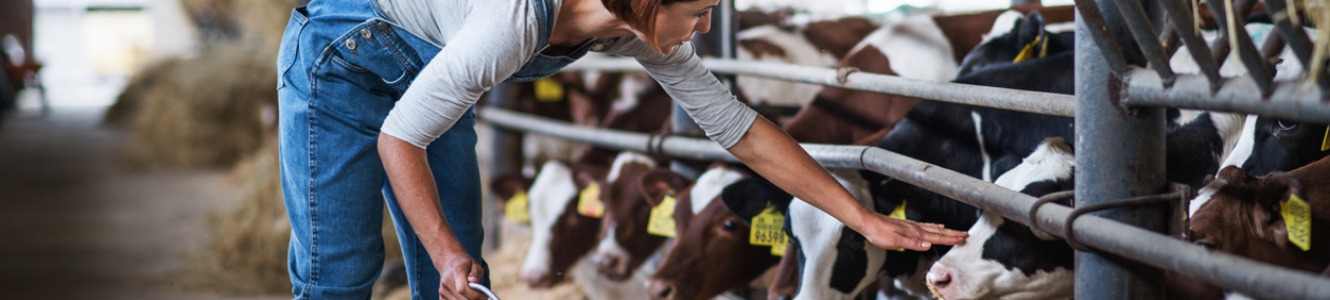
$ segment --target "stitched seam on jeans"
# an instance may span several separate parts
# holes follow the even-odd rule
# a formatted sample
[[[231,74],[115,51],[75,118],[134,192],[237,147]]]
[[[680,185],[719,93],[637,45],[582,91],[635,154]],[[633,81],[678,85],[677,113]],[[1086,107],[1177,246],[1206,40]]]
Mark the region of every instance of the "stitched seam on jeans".
[[[318,283],[318,242],[317,215],[315,207],[316,199],[315,179],[316,163],[315,154],[317,150],[314,142],[316,139],[315,112],[313,108],[317,99],[317,84],[319,79],[315,77],[316,71],[322,68],[324,64],[315,64],[310,71],[310,88],[309,97],[306,103],[306,113],[308,129],[307,152],[308,176],[307,180],[308,192],[306,201],[308,213],[311,243],[309,250],[310,264],[310,277],[307,290]]]

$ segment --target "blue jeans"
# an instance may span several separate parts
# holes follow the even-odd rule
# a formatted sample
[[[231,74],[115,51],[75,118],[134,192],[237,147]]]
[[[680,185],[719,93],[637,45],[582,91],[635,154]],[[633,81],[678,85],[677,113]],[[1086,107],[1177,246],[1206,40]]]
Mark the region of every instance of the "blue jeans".
[[[295,9],[284,34],[278,56],[279,134],[283,194],[292,229],[288,253],[288,268],[296,299],[368,299],[383,262],[384,248],[381,234],[383,195],[398,233],[414,299],[436,299],[440,277],[428,254],[398,206],[377,151],[378,134],[385,117],[420,70],[441,49],[383,19],[375,0],[316,0],[308,7]],[[456,237],[473,259],[485,265],[480,252],[483,237],[480,184],[476,153],[475,114],[469,110],[453,127],[426,148],[430,167],[439,191],[441,208]]]

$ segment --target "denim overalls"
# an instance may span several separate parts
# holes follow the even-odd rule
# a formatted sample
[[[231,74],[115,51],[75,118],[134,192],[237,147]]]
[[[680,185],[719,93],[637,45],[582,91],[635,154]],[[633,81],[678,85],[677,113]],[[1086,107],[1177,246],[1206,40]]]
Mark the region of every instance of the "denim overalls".
[[[439,276],[428,255],[403,214],[391,190],[377,150],[377,140],[385,117],[425,64],[439,52],[441,47],[415,36],[384,18],[375,0],[313,0],[308,6],[295,9],[283,35],[277,61],[278,78],[280,155],[283,193],[292,231],[288,252],[288,268],[296,299],[367,299],[383,265],[384,249],[381,234],[383,195],[395,224],[403,251],[414,299],[437,299]],[[480,251],[483,238],[481,192],[476,153],[475,113],[469,109],[454,126],[425,149],[440,197],[440,204],[454,233],[469,254],[484,266]],[[537,56],[508,81],[529,81],[550,75],[585,54],[591,43],[587,43],[566,57]],[[532,0],[541,24],[538,49],[544,49],[550,34],[554,7],[545,0]],[[488,266],[483,281],[488,282]]]

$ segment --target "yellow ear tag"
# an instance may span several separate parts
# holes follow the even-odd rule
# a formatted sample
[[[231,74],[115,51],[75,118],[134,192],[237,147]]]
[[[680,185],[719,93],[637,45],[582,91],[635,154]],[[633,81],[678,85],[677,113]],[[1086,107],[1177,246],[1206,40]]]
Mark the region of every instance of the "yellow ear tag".
[[[660,203],[660,204],[652,208],[649,215],[647,231],[650,234],[665,237],[675,237],[677,234],[673,216],[677,201],[673,194],[667,194]]]
[[[543,78],[538,80],[534,83],[535,87],[535,97],[538,102],[556,102],[561,101],[564,95],[564,90],[561,83],[551,78]]]
[[[898,206],[888,215],[889,217],[904,220],[908,220],[906,216],[906,207],[907,203],[904,199],[901,204]],[[899,249],[895,251],[904,252],[904,248]]]
[[[775,211],[774,206],[768,205],[763,211],[751,219],[751,227],[749,241],[751,245],[762,246],[771,246],[780,243],[786,243],[786,237],[782,228],[784,221],[783,213]]]
[[[528,206],[528,198],[526,192],[519,190],[516,194],[508,199],[504,207],[504,211],[506,218],[514,222],[523,223],[530,223],[530,218]]]
[[[597,183],[594,182],[590,184],[580,192],[577,208],[578,213],[584,216],[595,218],[601,218],[604,213],[604,208],[600,198],[600,190]]]
[[[1327,126],[1326,132],[1324,137],[1323,139],[1323,143],[1321,147],[1321,151],[1325,151],[1330,150],[1330,126]]]
[[[781,257],[785,255],[788,244],[789,236],[783,234],[783,238],[779,239],[778,243],[771,246],[771,251],[770,253],[774,256]]]
[[[1045,36],[1041,35],[1036,37],[1036,39],[1025,45],[1012,62],[1020,62],[1034,58],[1036,49],[1044,38]]]
[[[1280,208],[1282,217],[1285,222],[1289,241],[1304,251],[1308,251],[1310,247],[1310,242],[1311,218],[1309,205],[1302,199],[1295,194],[1292,194],[1287,201],[1282,202]]]

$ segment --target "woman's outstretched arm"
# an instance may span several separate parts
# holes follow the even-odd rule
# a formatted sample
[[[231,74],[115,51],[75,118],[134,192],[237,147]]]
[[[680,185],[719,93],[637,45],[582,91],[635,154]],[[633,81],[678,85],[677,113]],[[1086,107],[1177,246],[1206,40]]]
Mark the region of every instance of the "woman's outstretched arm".
[[[928,249],[933,245],[954,245],[964,243],[967,232],[946,229],[940,224],[921,223],[890,218],[865,208],[802,148],[784,132],[765,119],[759,116],[739,141],[729,151],[757,173],[792,195],[803,200],[843,222],[852,229],[862,234],[873,244],[884,249],[896,249],[903,248],[922,251]]]

